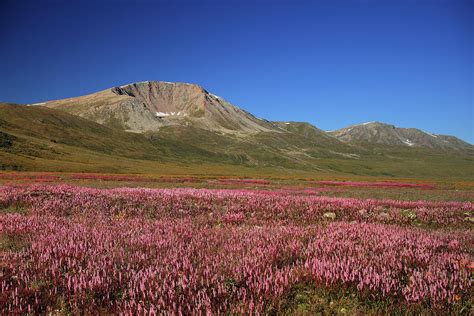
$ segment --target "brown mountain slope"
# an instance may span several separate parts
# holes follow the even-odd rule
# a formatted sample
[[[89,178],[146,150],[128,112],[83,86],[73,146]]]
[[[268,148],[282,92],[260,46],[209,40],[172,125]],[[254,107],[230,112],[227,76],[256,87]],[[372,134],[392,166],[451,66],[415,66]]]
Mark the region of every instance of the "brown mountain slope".
[[[274,130],[273,126],[268,122],[258,119],[245,111],[210,93],[198,85],[183,83],[173,83],[157,81],[145,81],[112,88],[89,95],[74,98],[45,102],[45,106],[62,110],[89,119],[98,123],[135,132],[158,131],[162,126],[177,125],[192,125],[197,128],[228,133],[239,133],[248,134],[257,132]]]

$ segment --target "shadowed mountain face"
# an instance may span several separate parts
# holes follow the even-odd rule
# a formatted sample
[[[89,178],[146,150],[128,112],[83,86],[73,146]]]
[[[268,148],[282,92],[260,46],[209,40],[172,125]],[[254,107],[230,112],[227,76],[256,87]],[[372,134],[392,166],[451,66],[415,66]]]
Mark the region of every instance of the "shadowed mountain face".
[[[146,81],[113,88],[89,95],[70,99],[46,102],[45,106],[63,110],[111,127],[119,127],[129,131],[138,132],[157,131],[164,126],[177,125],[191,125],[198,128],[226,133],[241,133],[246,134],[264,131],[276,130],[270,123],[259,119],[237,107],[232,105],[223,99],[208,92],[198,85],[183,83],[174,83],[154,81]]]
[[[474,151],[474,146],[473,146],[453,136],[437,135],[414,128],[399,128],[392,125],[376,122],[370,122],[356,125],[330,132],[329,133],[344,142],[362,145],[373,144],[393,146],[399,146],[425,148],[439,150]]]

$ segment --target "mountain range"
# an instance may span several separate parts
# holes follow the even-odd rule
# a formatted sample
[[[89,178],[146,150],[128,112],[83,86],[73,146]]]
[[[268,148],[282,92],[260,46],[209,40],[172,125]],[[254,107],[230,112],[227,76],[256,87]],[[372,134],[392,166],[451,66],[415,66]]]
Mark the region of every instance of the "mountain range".
[[[474,146],[453,136],[443,135],[439,135],[413,128],[400,128],[393,125],[377,122],[368,122],[361,124],[352,126],[329,132],[332,135],[342,141],[354,144],[377,144],[393,146],[399,146],[420,147],[440,150],[455,151],[470,151]]]
[[[474,146],[453,136],[438,135],[413,128],[399,128],[388,124],[372,122],[351,126],[327,133],[308,123],[300,122],[274,122],[259,118],[195,84],[154,81],[145,81],[115,87],[84,96],[25,105],[0,103],[0,169],[24,170],[130,172],[158,172],[165,167],[171,172],[203,172],[222,170],[231,173],[265,170],[274,174],[295,172],[410,177],[448,176],[465,178],[468,171],[473,171]]]

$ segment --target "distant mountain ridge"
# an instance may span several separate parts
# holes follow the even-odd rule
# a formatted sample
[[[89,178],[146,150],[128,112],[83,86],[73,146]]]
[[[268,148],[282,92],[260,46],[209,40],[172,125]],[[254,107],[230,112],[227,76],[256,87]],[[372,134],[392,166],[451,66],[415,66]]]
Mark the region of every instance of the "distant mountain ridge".
[[[364,145],[369,143],[381,145],[397,146],[420,147],[441,150],[473,150],[472,145],[453,136],[435,134],[414,128],[402,128],[392,125],[379,122],[369,122],[355,125],[354,125],[334,131],[327,132],[342,141],[348,143]]]

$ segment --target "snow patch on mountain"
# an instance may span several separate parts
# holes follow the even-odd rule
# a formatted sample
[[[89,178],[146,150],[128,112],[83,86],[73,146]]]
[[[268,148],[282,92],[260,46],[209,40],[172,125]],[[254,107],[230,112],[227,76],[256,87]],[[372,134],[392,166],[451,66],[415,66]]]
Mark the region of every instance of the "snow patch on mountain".
[[[404,140],[403,139],[403,143],[404,143],[409,146],[413,146],[416,144],[414,143],[408,139]]]
[[[208,94],[216,99],[222,99],[222,98],[218,96],[211,93]]]
[[[156,112],[156,114],[155,115],[160,118],[164,117],[173,116],[179,116],[184,115],[182,116],[186,115],[182,112],[180,111],[176,112]]]

